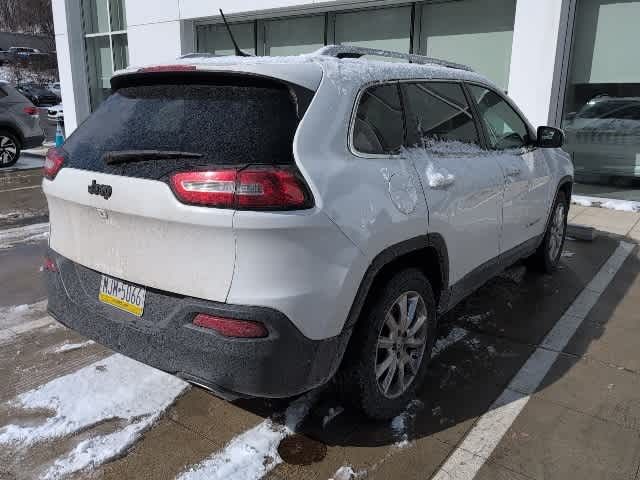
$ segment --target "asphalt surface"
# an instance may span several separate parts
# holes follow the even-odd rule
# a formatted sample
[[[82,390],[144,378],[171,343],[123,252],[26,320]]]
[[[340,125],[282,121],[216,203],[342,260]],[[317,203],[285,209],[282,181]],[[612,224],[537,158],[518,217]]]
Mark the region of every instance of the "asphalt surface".
[[[476,431],[482,419],[501,412],[494,404],[561,318],[599,274],[600,269],[619,248],[619,240],[600,235],[594,242],[568,241],[560,269],[553,276],[537,274],[518,264],[486,285],[442,319],[438,333],[440,347],[432,359],[427,381],[416,401],[401,418],[390,422],[371,422],[341,405],[331,385],[317,393],[294,436],[283,435],[275,455],[263,456],[259,447],[249,443],[241,449],[245,457],[262,465],[266,479],[382,478],[386,479],[471,478],[482,479],[559,479],[574,478],[639,480],[640,452],[640,323],[640,259],[635,248],[609,284],[566,345],[561,348],[539,386],[527,398],[526,406],[515,400],[505,408],[519,405],[523,408],[501,438],[493,439],[491,429],[481,433],[480,448],[493,442],[495,446],[470,456],[483,459],[471,477],[466,467],[443,473],[442,469]],[[9,403],[17,396],[84,368],[100,367],[113,353],[96,344],[61,352],[59,346],[84,343],[84,339],[46,317],[40,268],[45,241],[28,241],[0,251],[0,309],[31,303],[28,318],[0,320],[0,438],[6,425],[39,425],[54,414],[47,410],[22,410]],[[114,459],[74,474],[69,478],[140,479],[171,479],[222,451],[220,468],[234,466],[239,456],[225,454],[268,419],[278,426],[292,400],[245,400],[228,403],[195,386],[184,393],[137,440]],[[92,424],[74,433],[31,445],[9,444],[0,448],[0,478],[26,479],[40,477],[47,468],[84,442],[123,429],[123,420],[115,418]],[[43,212],[38,188],[0,193],[0,213],[8,203],[32,205],[35,211]],[[0,221],[0,240],[4,229],[22,224]],[[205,478],[245,478],[234,473],[223,476],[210,475]],[[29,176],[23,180],[25,187],[37,181]],[[22,324],[36,325],[21,331]],[[350,478],[346,466],[355,473]]]

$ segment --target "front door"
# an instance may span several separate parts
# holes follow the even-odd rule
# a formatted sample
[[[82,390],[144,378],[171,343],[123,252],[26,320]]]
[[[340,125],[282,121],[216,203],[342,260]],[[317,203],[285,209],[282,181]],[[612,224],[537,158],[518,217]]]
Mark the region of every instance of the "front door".
[[[534,135],[532,130],[517,112],[502,96],[491,90],[477,85],[469,85],[471,96],[475,99],[486,134],[488,148],[495,152],[495,157],[502,169],[504,180],[504,192],[501,246],[501,253],[506,252],[542,235],[545,229],[551,188],[549,168],[542,151],[534,146]]]
[[[444,236],[448,251],[450,285],[455,284],[482,265],[498,256],[502,201],[503,175],[500,167],[494,156],[481,149],[479,133],[461,84],[457,82],[432,81],[401,83],[406,113],[408,134],[410,138],[408,151],[418,172],[427,199],[429,230]]]

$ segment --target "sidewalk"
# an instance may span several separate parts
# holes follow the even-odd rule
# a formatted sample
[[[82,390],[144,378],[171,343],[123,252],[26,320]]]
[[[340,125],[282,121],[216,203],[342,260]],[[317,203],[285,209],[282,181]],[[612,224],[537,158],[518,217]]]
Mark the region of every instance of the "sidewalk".
[[[572,204],[570,208],[568,219],[569,223],[573,224],[593,227],[598,230],[627,237],[633,241],[640,242],[640,212],[632,212],[620,211],[597,207],[588,207]]]

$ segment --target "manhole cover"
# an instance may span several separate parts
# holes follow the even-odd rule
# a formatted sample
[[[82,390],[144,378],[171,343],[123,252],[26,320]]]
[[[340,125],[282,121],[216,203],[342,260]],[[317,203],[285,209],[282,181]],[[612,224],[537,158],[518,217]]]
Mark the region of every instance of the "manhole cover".
[[[327,451],[326,445],[322,443],[299,434],[295,434],[287,437],[281,441],[278,447],[278,453],[284,462],[293,465],[307,465],[321,461],[325,458]]]

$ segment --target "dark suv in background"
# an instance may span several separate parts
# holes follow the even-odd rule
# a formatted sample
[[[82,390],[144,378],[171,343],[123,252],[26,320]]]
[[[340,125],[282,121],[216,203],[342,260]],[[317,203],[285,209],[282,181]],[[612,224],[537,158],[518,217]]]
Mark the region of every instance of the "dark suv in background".
[[[58,96],[46,87],[35,83],[25,83],[18,86],[17,89],[20,93],[26,97],[37,106],[49,106],[56,105],[60,102]]]
[[[12,166],[17,162],[22,149],[36,147],[42,144],[44,140],[44,133],[40,125],[38,109],[26,98],[10,85],[0,81],[0,168]]]

